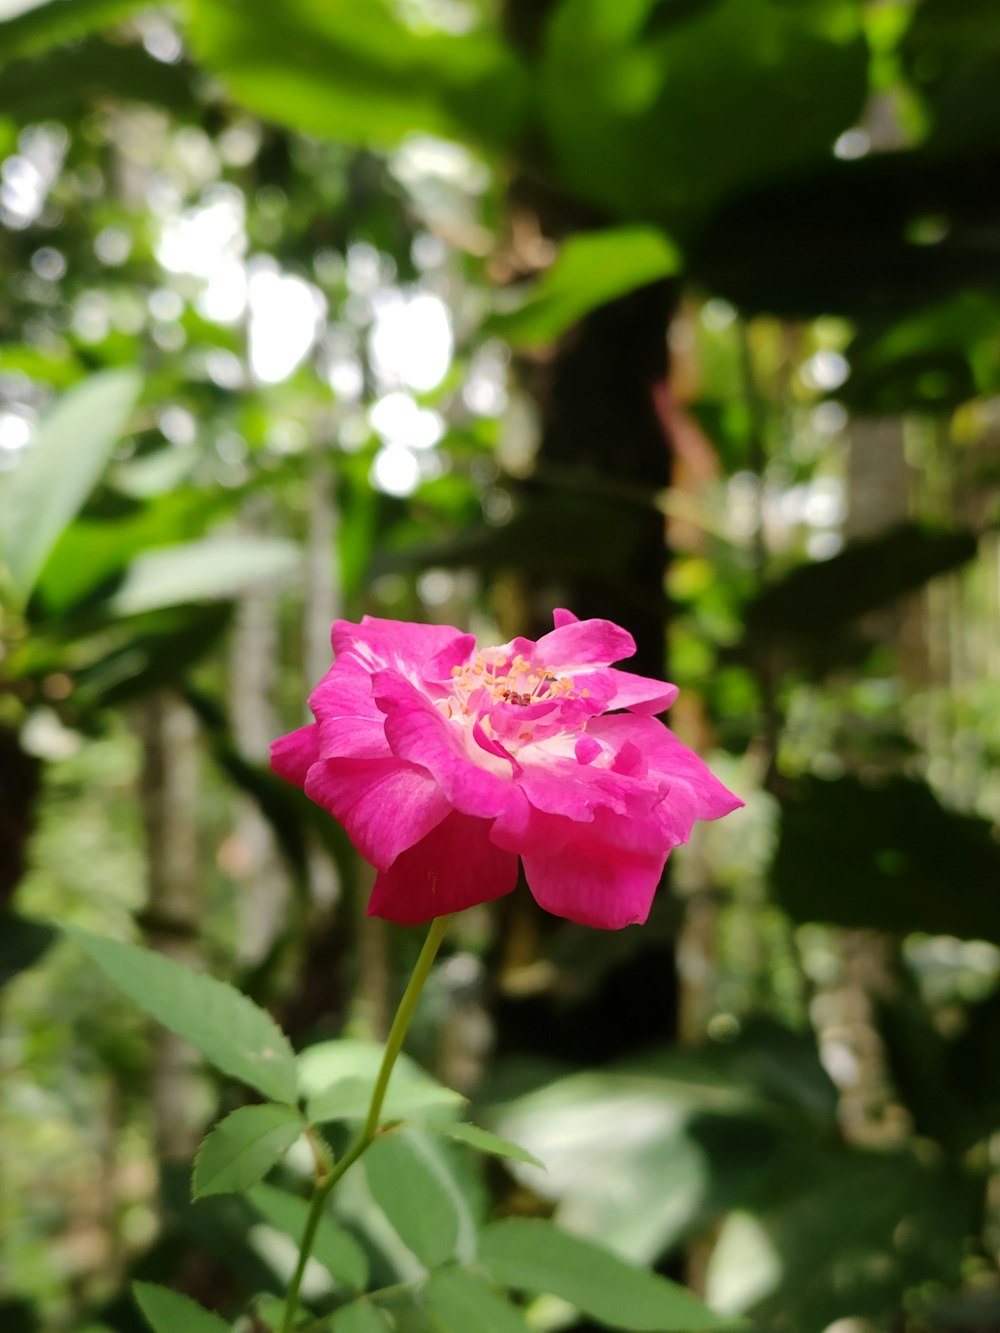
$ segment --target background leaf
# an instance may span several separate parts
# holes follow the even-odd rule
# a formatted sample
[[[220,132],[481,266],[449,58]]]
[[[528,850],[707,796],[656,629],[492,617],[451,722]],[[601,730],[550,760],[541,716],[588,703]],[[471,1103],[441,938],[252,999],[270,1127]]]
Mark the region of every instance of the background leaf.
[[[537,281],[517,293],[521,300],[512,310],[499,309],[486,323],[483,331],[503,338],[515,346],[531,347],[555,340],[590,311],[642,285],[678,273],[682,263],[680,253],[660,231],[644,227],[623,227],[573,236],[563,244],[555,261]]]
[[[610,1328],[656,1333],[707,1330],[725,1326],[728,1321],[715,1315],[686,1289],[628,1263],[590,1241],[575,1237],[540,1219],[510,1218],[489,1224],[480,1236],[479,1261],[497,1282],[515,1289],[555,1294]]]
[[[0,480],[0,552],[18,601],[26,602],[53,545],[93,489],[123,431],[141,390],[142,382],[137,372],[117,369],[96,375],[67,392],[41,421],[34,443],[15,469]]]
[[[213,537],[204,540],[142,553],[131,563],[120,586],[110,600],[109,607],[116,615],[129,615],[182,604],[229,598],[248,588],[289,577],[302,563],[299,548],[293,543],[276,538]]]
[[[225,982],[192,971],[152,951],[106,939],[72,927],[65,927],[66,933],[82,946],[113,982],[148,1014],[203,1052],[207,1059],[224,1073],[255,1088],[277,1101],[294,1103],[299,1092],[295,1057],[287,1039],[270,1016]]]

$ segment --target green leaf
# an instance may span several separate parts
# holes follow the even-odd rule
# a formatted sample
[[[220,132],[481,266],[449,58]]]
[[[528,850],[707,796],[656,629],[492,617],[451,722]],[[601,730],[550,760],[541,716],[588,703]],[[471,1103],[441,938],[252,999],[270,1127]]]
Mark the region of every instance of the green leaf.
[[[156,1284],[144,1282],[133,1282],[132,1290],[136,1300],[150,1327],[157,1333],[230,1333],[230,1326],[217,1315],[206,1310],[188,1297]]]
[[[373,1196],[406,1246],[428,1268],[435,1267],[454,1257],[459,1235],[459,1218],[454,1199],[429,1161],[421,1154],[418,1142],[406,1133],[391,1133],[376,1139],[363,1158],[365,1173]]]
[[[18,605],[25,604],[57,539],[89,496],[121,435],[141,391],[142,381],[137,373],[128,369],[98,373],[63,395],[41,422],[34,442],[0,485],[0,552]]]
[[[452,1121],[426,1121],[415,1125],[414,1127],[467,1144],[486,1154],[516,1160],[544,1170],[544,1163],[525,1149],[475,1125],[464,1122]]]
[[[197,1199],[207,1195],[245,1191],[262,1179],[303,1132],[306,1123],[294,1108],[279,1105],[267,1104],[238,1108],[216,1125],[202,1142],[195,1159],[192,1186],[192,1198]]]
[[[855,0],[806,5],[775,4],[770,0],[720,0],[711,4],[664,5],[655,0],[561,0],[549,25],[539,73],[539,101],[549,145],[565,182],[579,196],[619,216],[658,220],[673,230],[693,228],[721,200],[758,181],[786,174],[803,163],[826,160],[836,136],[856,122],[867,93],[868,53]],[[650,21],[666,10],[666,22]]]
[[[834,780],[805,779],[783,808],[780,837],[771,874],[777,900],[795,921],[821,921],[852,928],[870,928],[900,934],[920,932],[1000,942],[1000,848],[987,821],[958,815],[944,808],[925,784],[897,777],[876,785],[845,776]]]
[[[390,1326],[381,1312],[372,1305],[368,1297],[337,1310],[330,1325],[331,1333],[388,1333]]]
[[[559,1296],[587,1315],[610,1327],[642,1333],[668,1333],[715,1329],[730,1322],[714,1314],[686,1289],[646,1270],[635,1267],[592,1242],[572,1235],[543,1220],[511,1218],[489,1224],[480,1236],[479,1262],[496,1281],[510,1288]]]
[[[311,1098],[308,1104],[310,1120],[319,1123],[364,1119],[367,1115],[372,1093],[371,1083],[359,1078],[347,1078],[336,1082]],[[403,1082],[389,1088],[382,1109],[382,1121],[402,1120],[414,1114],[440,1107],[459,1106],[464,1100],[460,1094],[429,1080],[419,1082]]]
[[[425,1301],[442,1333],[530,1333],[530,1327],[521,1311],[481,1277],[460,1268],[447,1268],[434,1273],[424,1287]]]
[[[289,577],[301,563],[301,552],[295,543],[277,538],[234,537],[211,538],[142,553],[130,565],[121,586],[110,600],[109,607],[116,615],[128,615],[183,604],[231,598],[251,587]]]
[[[368,1262],[364,1251],[351,1234],[325,1214],[320,1219],[313,1250],[313,1257],[338,1281],[356,1290],[364,1290],[368,1280]],[[304,1234],[309,1212],[309,1204],[303,1199],[270,1185],[260,1183],[249,1190],[247,1196],[251,1204],[269,1224],[292,1238],[299,1245]]]
[[[0,63],[35,54],[57,44],[74,41],[118,21],[146,5],[146,0],[71,0],[35,0],[27,6],[18,6],[22,11],[0,22]]]
[[[680,272],[681,254],[661,232],[653,228],[632,226],[578,235],[566,240],[552,266],[533,284],[519,293],[521,301],[513,310],[499,310],[486,321],[484,332],[497,335],[516,346],[535,346],[553,341],[590,311],[648,283]]]
[[[297,1067],[291,1046],[270,1015],[228,984],[194,972],[153,951],[99,937],[74,927],[63,929],[85,949],[109,978],[149,1015],[200,1050],[222,1072],[245,1083],[277,1101],[294,1103],[298,1095]]]
[[[493,144],[509,140],[521,118],[524,100],[524,72],[511,51],[485,29],[450,35],[426,25],[411,28],[385,0],[366,0],[365,5],[317,5],[311,0],[284,0],[279,8],[265,0],[202,0],[191,8],[190,39],[199,59],[220,78],[243,105],[282,124],[343,142],[390,147],[417,131],[462,140],[470,136]]]

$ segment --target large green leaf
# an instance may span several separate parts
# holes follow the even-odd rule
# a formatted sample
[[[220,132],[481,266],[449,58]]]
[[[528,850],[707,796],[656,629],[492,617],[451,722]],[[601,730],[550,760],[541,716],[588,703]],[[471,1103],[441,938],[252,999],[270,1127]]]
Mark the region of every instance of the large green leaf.
[[[852,0],[829,0],[825,4],[791,5],[769,0],[721,0],[712,4],[664,6],[653,0],[562,0],[550,25],[540,77],[540,98],[550,145],[567,182],[580,195],[616,215],[654,219],[684,230],[711,205],[749,183],[779,175],[805,162],[824,160],[838,134],[855,122],[866,94],[868,53],[860,29],[860,7]],[[667,22],[652,21],[666,10]]]
[[[479,1261],[497,1282],[515,1289],[558,1295],[587,1315],[612,1328],[651,1333],[707,1330],[726,1326],[730,1321],[715,1315],[689,1291],[649,1271],[631,1265],[600,1246],[567,1233],[544,1220],[511,1218],[489,1224],[480,1236]]]
[[[126,425],[142,387],[141,377],[131,370],[115,370],[97,374],[64,395],[42,421],[35,440],[16,467],[0,481],[0,553],[16,602],[25,604],[53,546],[93,489]]]
[[[806,779],[784,806],[779,841],[771,873],[774,893],[793,919],[884,930],[899,934],[921,932],[1000,942],[1000,848],[987,821],[957,815],[944,808],[924,783],[897,777],[881,783],[865,783],[853,776],[832,780]]]
[[[441,1333],[530,1333],[530,1328],[522,1311],[480,1276],[459,1268],[447,1268],[434,1273],[424,1287],[424,1299]]]
[[[379,1137],[363,1157],[365,1171],[372,1194],[403,1242],[427,1268],[437,1267],[454,1257],[459,1234],[459,1218],[454,1198],[426,1156],[421,1153],[419,1141],[409,1134],[397,1132]]]
[[[493,35],[479,30],[453,36],[425,25],[409,27],[386,0],[368,0],[361,6],[350,0],[329,0],[320,6],[309,0],[286,0],[278,7],[265,0],[201,0],[190,9],[190,37],[196,54],[244,105],[284,125],[341,141],[382,146],[394,145],[415,131],[464,140],[469,134],[493,144],[508,141],[520,118],[524,75],[513,55]]]
[[[109,601],[109,610],[118,615],[128,615],[177,605],[230,598],[249,588],[290,576],[301,564],[301,553],[296,544],[283,539],[229,536],[212,538],[141,553],[129,566],[122,584]]]
[[[196,1047],[222,1072],[243,1082],[279,1102],[294,1103],[298,1094],[298,1076],[295,1057],[286,1037],[269,1015],[228,984],[191,970],[155,952],[101,937],[74,927],[65,927],[66,933],[76,940],[120,989],[153,1018]]]
[[[154,1333],[229,1333],[230,1326],[217,1315],[206,1310],[188,1297],[156,1284],[145,1282],[133,1282],[132,1287],[135,1298]]]
[[[364,1251],[350,1233],[325,1214],[320,1219],[315,1238],[313,1252],[315,1259],[326,1268],[332,1277],[355,1290],[363,1290],[368,1280],[368,1262]],[[249,1190],[248,1197],[250,1203],[270,1225],[290,1236],[298,1245],[304,1235],[311,1206],[303,1199],[268,1184],[259,1184]]]
[[[515,346],[533,346],[553,341],[590,311],[627,293],[635,288],[679,272],[682,263],[680,253],[662,233],[650,227],[624,227],[574,236],[565,242],[552,266],[534,283],[516,293],[516,304],[507,308],[500,307],[486,322],[483,332],[496,334]]]
[[[260,1181],[302,1133],[305,1127],[304,1119],[293,1107],[265,1104],[238,1108],[213,1127],[202,1143],[195,1158],[192,1183],[192,1195],[195,1200],[208,1195],[245,1191]]]
[[[118,21],[146,5],[145,0],[36,0],[28,6],[19,6],[20,11],[11,17],[4,17],[0,9],[0,63],[36,54],[60,43],[75,41]]]

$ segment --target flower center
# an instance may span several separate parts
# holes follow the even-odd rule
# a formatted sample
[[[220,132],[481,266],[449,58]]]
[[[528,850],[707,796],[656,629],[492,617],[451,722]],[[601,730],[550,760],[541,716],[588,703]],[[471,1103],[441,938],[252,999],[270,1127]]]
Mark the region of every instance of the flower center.
[[[452,667],[451,671],[453,692],[463,713],[469,713],[469,699],[475,691],[484,690],[492,704],[505,702],[523,707],[541,703],[556,702],[576,697],[575,683],[570,676],[557,676],[550,671],[537,668],[519,653],[511,659],[490,659],[487,653],[478,652],[472,662],[465,665]]]

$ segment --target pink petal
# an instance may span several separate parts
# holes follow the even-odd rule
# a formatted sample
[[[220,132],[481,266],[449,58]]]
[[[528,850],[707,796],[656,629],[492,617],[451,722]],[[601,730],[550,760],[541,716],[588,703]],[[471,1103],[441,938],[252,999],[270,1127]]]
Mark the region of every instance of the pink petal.
[[[321,760],[310,769],[305,785],[306,794],[342,823],[352,842],[365,858],[380,869],[388,869],[400,854],[423,838],[448,815],[452,807],[434,779],[422,769],[390,759],[343,759]]]
[[[598,619],[568,623],[555,629],[538,640],[532,659],[536,665],[547,667],[559,674],[572,674],[575,668],[586,665],[606,665],[634,655],[636,648],[632,635],[612,622]]]
[[[463,813],[479,817],[493,817],[518,798],[511,776],[511,762],[488,753],[475,744],[470,725],[446,721],[426,696],[396,672],[384,671],[375,676],[373,684],[376,703],[385,713],[385,734],[393,753],[399,758],[422,766],[433,774],[454,807]]]
[[[590,765],[602,752],[601,744],[588,735],[582,735],[577,741],[575,747],[575,756],[578,762],[584,765]]]
[[[656,810],[667,835],[679,842],[687,842],[694,821],[720,818],[745,804],[717,779],[702,759],[680,741],[666,726],[652,718],[628,714],[616,714],[593,720],[588,729],[593,736],[617,752],[620,761],[631,762],[637,748],[648,766],[648,780],[657,780],[670,789]]]
[[[615,685],[615,692],[606,706],[609,709],[628,709],[644,714],[652,715],[663,711],[671,706],[679,692],[676,685],[612,668],[609,673]]]
[[[489,821],[453,812],[413,847],[403,852],[389,869],[378,874],[367,913],[405,925],[414,925],[494,899],[512,891],[517,883],[517,857],[493,844],[489,837]]]
[[[279,738],[272,743],[270,749],[270,761],[273,771],[283,778],[296,786],[303,787],[308,770],[318,759],[318,738],[316,724],[310,724]]]
[[[579,618],[572,612],[564,608],[554,608],[553,613],[554,628],[558,629],[570,624],[579,623]]]
[[[469,638],[454,627],[404,622],[364,616],[359,625],[342,620],[334,623],[331,636],[334,651],[337,656],[350,651],[372,671],[390,666],[398,668],[406,665],[419,671],[449,644]]]
[[[565,841],[558,837],[539,837],[534,848],[522,852],[522,859],[529,888],[540,906],[554,914],[584,925],[604,929],[616,929],[646,921],[667,858],[666,854],[646,853],[606,844],[577,825],[575,837]],[[550,821],[539,820],[539,827]]]
[[[310,705],[319,722],[319,748],[323,757],[384,757],[391,754],[384,733],[384,717],[378,708],[372,695],[371,672],[347,652],[339,658],[310,696]]]

